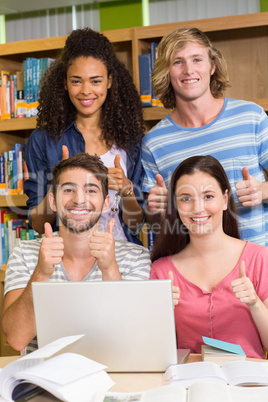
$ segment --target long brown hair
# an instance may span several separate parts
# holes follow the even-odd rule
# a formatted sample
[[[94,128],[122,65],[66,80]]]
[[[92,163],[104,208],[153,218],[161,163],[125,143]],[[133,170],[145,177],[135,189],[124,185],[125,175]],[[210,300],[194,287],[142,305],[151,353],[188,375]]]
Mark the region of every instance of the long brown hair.
[[[240,238],[236,216],[236,209],[234,200],[228,178],[222,166],[218,160],[213,157],[208,155],[209,156],[197,156],[191,157],[185,160],[177,167],[172,176],[168,191],[168,199],[165,219],[163,220],[160,232],[157,236],[152,254],[152,262],[159,258],[175,254],[183,250],[190,241],[188,230],[183,224],[178,213],[176,198],[176,185],[179,179],[184,175],[192,175],[198,171],[206,173],[217,180],[223,195],[228,189],[228,208],[223,211],[223,230],[226,234],[235,238]]]

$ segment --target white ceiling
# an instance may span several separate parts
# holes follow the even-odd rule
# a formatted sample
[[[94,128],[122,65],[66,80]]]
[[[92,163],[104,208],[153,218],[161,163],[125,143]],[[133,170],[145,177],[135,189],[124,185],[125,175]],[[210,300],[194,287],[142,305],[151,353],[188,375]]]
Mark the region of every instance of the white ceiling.
[[[34,11],[47,9],[52,8],[57,8],[70,6],[77,5],[88,4],[96,2],[109,1],[113,0],[0,0],[0,15],[14,14],[18,13]]]

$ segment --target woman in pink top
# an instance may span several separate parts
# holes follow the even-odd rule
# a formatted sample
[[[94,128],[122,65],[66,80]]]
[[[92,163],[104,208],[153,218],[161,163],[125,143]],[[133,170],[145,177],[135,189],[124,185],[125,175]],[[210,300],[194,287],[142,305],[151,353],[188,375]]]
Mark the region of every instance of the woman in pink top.
[[[264,358],[263,347],[268,349],[268,248],[240,240],[233,197],[227,177],[220,163],[212,156],[196,156],[183,161],[174,172],[170,183],[167,210],[160,234],[158,235],[152,257],[151,279],[161,279],[172,278],[178,348],[190,348],[192,353],[201,353],[202,335],[228,342],[240,344],[248,357]]]

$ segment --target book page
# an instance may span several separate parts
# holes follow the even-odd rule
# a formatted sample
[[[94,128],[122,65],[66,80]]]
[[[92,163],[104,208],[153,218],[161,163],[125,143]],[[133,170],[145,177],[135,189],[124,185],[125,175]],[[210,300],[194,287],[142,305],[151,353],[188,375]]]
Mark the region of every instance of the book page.
[[[25,370],[14,373],[14,377],[18,379],[25,379],[30,381],[34,381],[36,379],[42,379],[54,382],[54,383],[64,385],[78,379],[97,372],[106,368],[107,367],[90,359],[84,356],[78,354],[72,353],[63,353],[41,363],[41,364],[30,367]]]
[[[91,402],[186,402],[186,390],[182,387],[174,384],[171,385],[155,388],[147,391],[130,393],[113,392],[103,393],[105,392],[97,393]]]
[[[89,402],[95,392],[102,390],[106,391],[114,385],[114,381],[110,377],[104,370],[103,370],[96,373],[83,377],[64,385],[58,384],[52,381],[45,380],[41,378],[35,378],[34,383],[47,391],[61,400],[71,402]]]
[[[225,372],[227,379],[228,377],[230,385],[249,384],[259,384],[268,385],[268,361],[261,362],[247,361],[235,361],[233,362],[227,363],[221,368]]]
[[[211,382],[199,382],[192,385],[188,391],[188,402],[229,402],[267,402],[268,398],[268,387],[239,387],[222,384]]]
[[[173,365],[168,368],[164,375],[164,380],[166,384],[176,383],[182,386],[188,387],[195,382],[199,380],[211,380],[219,382],[226,383],[227,380],[220,366],[214,363],[210,362],[197,362],[193,363],[188,363],[184,365]]]

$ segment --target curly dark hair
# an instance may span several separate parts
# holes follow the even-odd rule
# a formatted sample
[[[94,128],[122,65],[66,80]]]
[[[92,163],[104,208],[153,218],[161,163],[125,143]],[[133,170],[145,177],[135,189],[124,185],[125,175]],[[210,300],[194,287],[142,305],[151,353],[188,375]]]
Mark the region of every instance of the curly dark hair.
[[[71,120],[75,121],[77,112],[69,97],[68,92],[65,88],[65,84],[67,76],[67,70],[74,60],[80,57],[92,57],[103,62],[107,69],[108,75],[112,77],[112,85],[108,92],[107,97],[102,107],[102,122],[101,120],[102,138],[110,148],[114,143],[118,148],[133,150],[135,146],[141,139],[144,133],[142,109],[139,95],[128,71],[124,65],[117,57],[110,41],[103,35],[88,28],[73,30],[69,36],[68,36],[64,47],[59,57],[52,63],[43,77],[39,100],[37,126],[40,129],[45,128],[49,135],[57,141],[61,136]]]

